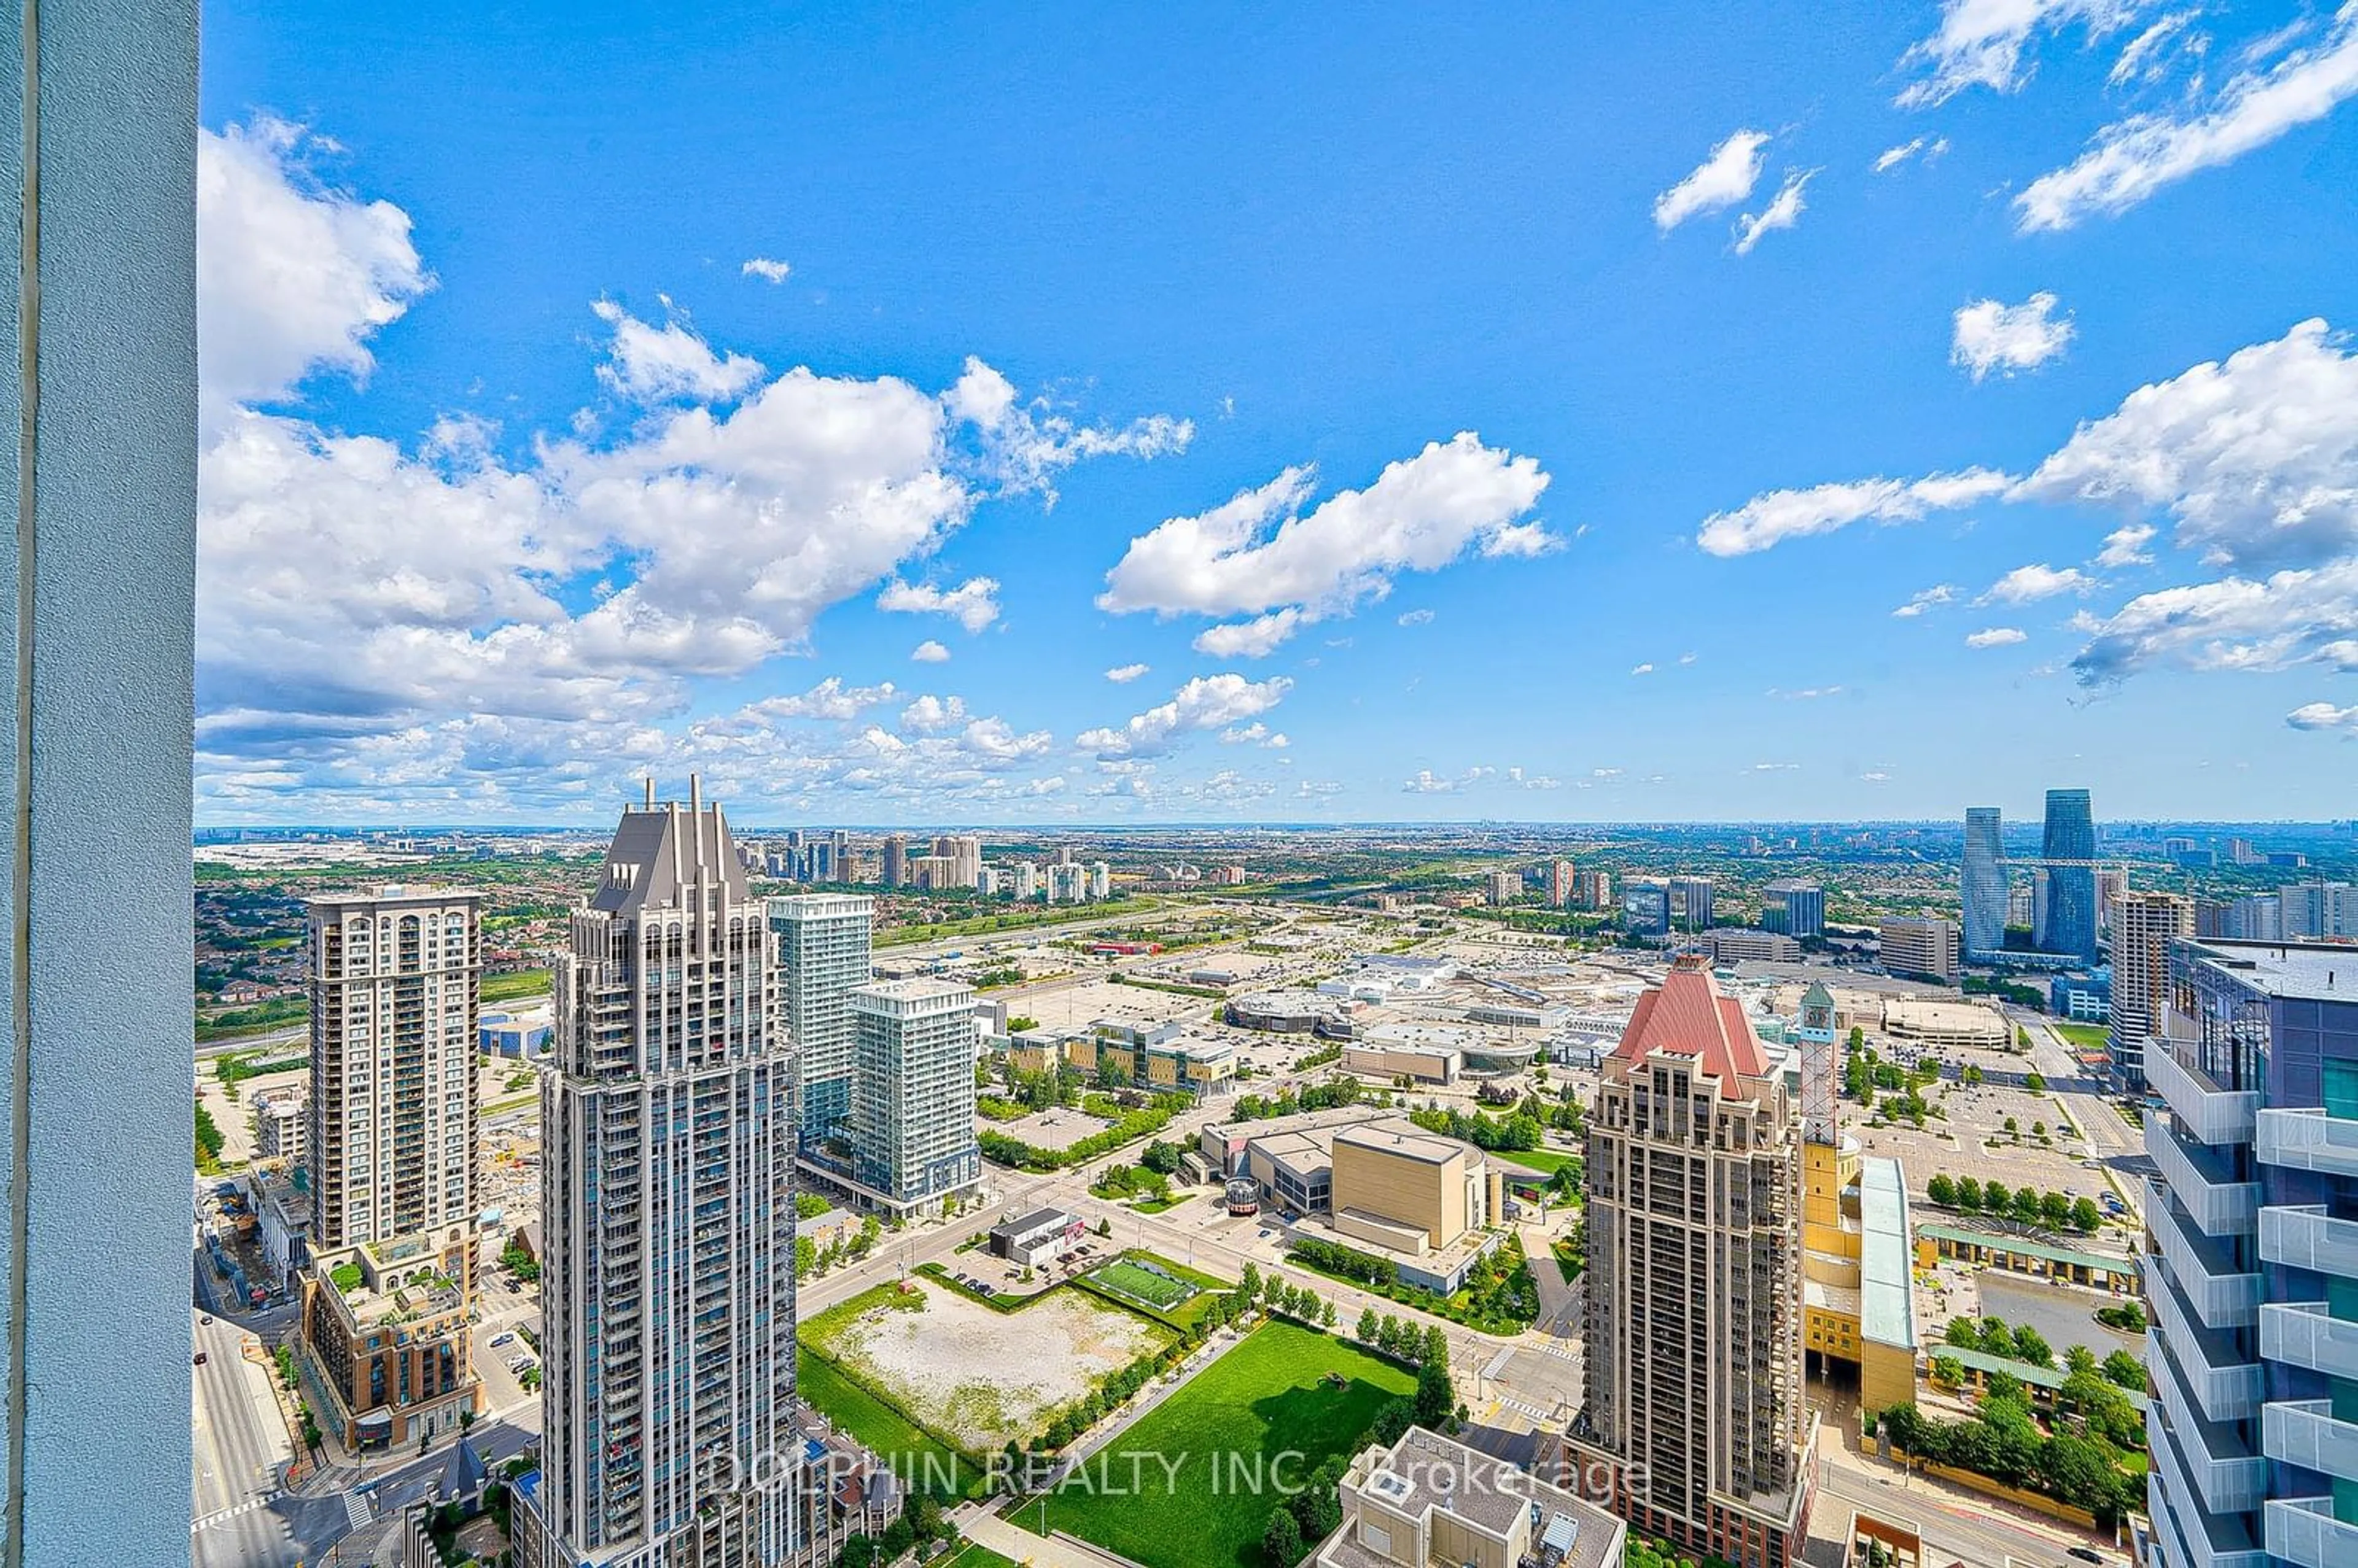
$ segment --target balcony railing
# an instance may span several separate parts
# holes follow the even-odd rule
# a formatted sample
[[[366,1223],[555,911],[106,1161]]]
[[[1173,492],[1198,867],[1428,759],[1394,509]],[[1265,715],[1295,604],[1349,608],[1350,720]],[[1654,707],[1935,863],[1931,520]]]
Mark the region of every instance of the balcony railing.
[[[2260,1211],[2258,1227],[2260,1252],[2263,1260],[2358,1280],[2358,1223],[2331,1218],[2322,1206],[2273,1206]]]
[[[2200,1564],[2207,1556],[2215,1563],[2234,1563],[2242,1561],[2246,1552],[2260,1549],[2256,1511],[2262,1499],[2256,1496],[2244,1509],[2230,1511],[2212,1509],[2196,1489],[2191,1464],[2174,1433],[2158,1421],[2148,1423],[2151,1476],[2163,1481],[2162,1492],[2169,1505],[2169,1515],[2188,1551],[2186,1560]]]
[[[2264,1162],[2342,1175],[2358,1176],[2358,1119],[2332,1117],[2320,1109],[2283,1108],[2258,1112],[2255,1137],[2256,1156]]]
[[[2207,1421],[2187,1400],[2174,1377],[2156,1379],[2159,1405],[2168,1416],[2168,1432],[2194,1488],[2211,1510],[2221,1513],[2246,1512],[2257,1507],[2266,1496],[2268,1459],[2251,1451],[2227,1424]]]
[[[2333,1516],[2331,1498],[2319,1498],[2267,1501],[2264,1512],[2265,1543],[2269,1553],[2306,1568],[2343,1568],[2358,1560],[2358,1525],[2342,1522]]]
[[[2349,1480],[2358,1480],[2358,1424],[2334,1418],[2329,1400],[2271,1402],[2262,1409],[2262,1450],[2269,1458]]]
[[[2254,1324],[2265,1284],[2260,1274],[2234,1269],[2224,1257],[2225,1244],[2195,1229],[2164,1195],[2149,1188],[2145,1215],[2187,1303],[2204,1325],[2214,1329],[2231,1329]]]
[[[2145,1069],[2149,1087],[2163,1097],[2182,1131],[2205,1144],[2244,1142],[2252,1140],[2258,1098],[2256,1092],[2223,1090],[2199,1069],[2183,1063],[2163,1044],[2156,1041],[2146,1052]]]
[[[2358,1380],[2358,1321],[2334,1318],[2324,1302],[2264,1304],[2258,1317],[2261,1354],[2266,1359],[2284,1362],[2330,1375]]]
[[[2169,1568],[2268,1568],[2267,1554],[2255,1545],[2216,1546],[2204,1532],[2201,1516],[2196,1516],[2193,1534],[2185,1533],[2166,1493],[2158,1469],[2147,1474],[2147,1510],[2162,1552],[2160,1561]]]
[[[2158,1343],[2175,1363],[2177,1372],[2154,1365],[2156,1376],[2181,1376],[2198,1407],[2212,1421],[2246,1420],[2255,1414],[2266,1388],[2262,1367],[2238,1355],[2231,1334],[2206,1328],[2186,1314],[2174,1278],[2165,1276],[2167,1266],[2148,1272],[2148,1296],[2159,1331]],[[2148,1366],[2158,1352],[2149,1347]]]
[[[2197,1162],[2197,1158],[2162,1118],[2151,1118],[2146,1124],[2146,1147],[2170,1190],[2196,1226],[2209,1236],[2223,1237],[2248,1234],[2252,1227],[2261,1190],[2256,1182],[2237,1182],[2212,1175]]]

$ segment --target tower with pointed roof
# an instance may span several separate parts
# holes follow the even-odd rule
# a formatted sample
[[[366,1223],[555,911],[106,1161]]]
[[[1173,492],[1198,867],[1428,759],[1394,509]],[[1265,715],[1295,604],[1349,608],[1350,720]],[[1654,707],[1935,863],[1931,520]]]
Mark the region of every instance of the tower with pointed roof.
[[[1806,1537],[1806,1423],[1800,1325],[1799,1117],[1738,1000],[1722,995],[1701,955],[1678,957],[1660,987],[1643,995],[1619,1045],[1605,1063],[1590,1119],[1586,1159],[1588,1252],[1585,1400],[1566,1441],[1566,1464],[1584,1493],[1609,1505],[1640,1532],[1746,1568],[1789,1568]]]

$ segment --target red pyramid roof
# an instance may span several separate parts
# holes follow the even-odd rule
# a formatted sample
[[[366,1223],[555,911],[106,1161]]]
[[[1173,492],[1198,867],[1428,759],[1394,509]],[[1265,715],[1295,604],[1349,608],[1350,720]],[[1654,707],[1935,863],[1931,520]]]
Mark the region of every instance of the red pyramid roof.
[[[1768,1058],[1739,1000],[1721,994],[1703,956],[1683,954],[1675,960],[1661,987],[1644,993],[1614,1054],[1617,1059],[1635,1063],[1658,1051],[1700,1057],[1699,1071],[1725,1081],[1738,1077],[1760,1078],[1768,1073]]]

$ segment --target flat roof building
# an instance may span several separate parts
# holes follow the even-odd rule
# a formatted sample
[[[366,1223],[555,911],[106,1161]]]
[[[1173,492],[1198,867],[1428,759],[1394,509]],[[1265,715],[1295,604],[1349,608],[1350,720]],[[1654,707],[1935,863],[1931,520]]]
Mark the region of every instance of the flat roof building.
[[[1389,1449],[1372,1445],[1356,1457],[1339,1483],[1342,1524],[1314,1553],[1317,1568],[1620,1568],[1627,1527],[1611,1514],[1518,1466],[1421,1427],[1412,1427]]]
[[[949,1195],[972,1190],[980,1181],[980,1160],[975,1127],[977,1033],[972,987],[939,979],[906,979],[856,987],[849,995],[856,1032],[850,1136],[853,1176],[863,1194],[896,1214],[934,1207]]]

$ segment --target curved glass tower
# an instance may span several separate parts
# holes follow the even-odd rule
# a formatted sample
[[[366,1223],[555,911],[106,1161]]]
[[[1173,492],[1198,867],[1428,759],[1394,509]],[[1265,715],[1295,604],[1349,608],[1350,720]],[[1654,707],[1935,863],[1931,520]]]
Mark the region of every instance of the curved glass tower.
[[[1998,807],[1971,807],[1966,810],[1961,878],[1962,942],[1967,955],[1996,951],[2003,946],[2007,906],[2007,875],[2002,861],[2002,816]]]
[[[2043,944],[2049,951],[2093,961],[2097,956],[2096,843],[2090,794],[2086,789],[2057,789],[2047,791],[2042,850],[2049,875],[2049,909]]]

